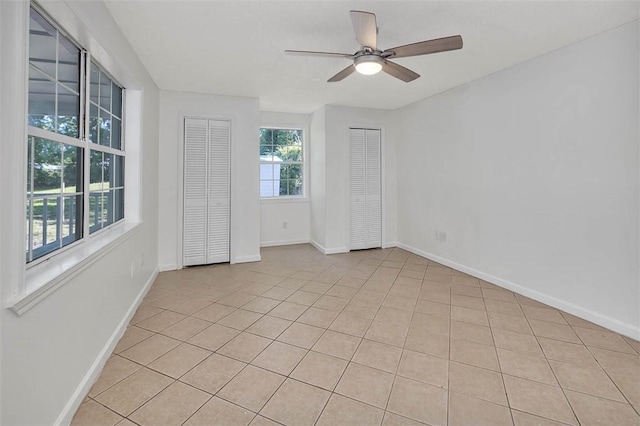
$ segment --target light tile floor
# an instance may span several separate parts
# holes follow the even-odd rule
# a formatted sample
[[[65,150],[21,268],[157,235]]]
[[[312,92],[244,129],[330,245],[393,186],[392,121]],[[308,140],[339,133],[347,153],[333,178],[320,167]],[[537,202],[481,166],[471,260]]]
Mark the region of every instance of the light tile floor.
[[[409,425],[420,424],[443,425],[640,425],[640,343],[563,312],[399,249],[361,251],[325,257],[308,244],[263,249],[261,263],[205,266],[160,274],[75,417],[72,424],[105,425],[277,425]]]

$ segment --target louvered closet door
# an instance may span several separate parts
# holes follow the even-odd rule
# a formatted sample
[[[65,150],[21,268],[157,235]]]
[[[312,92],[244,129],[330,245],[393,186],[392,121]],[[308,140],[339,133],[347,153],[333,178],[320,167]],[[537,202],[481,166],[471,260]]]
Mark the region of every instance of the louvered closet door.
[[[381,158],[380,149],[381,139],[379,130],[359,129],[350,129],[350,160],[349,173],[350,179],[349,184],[350,206],[350,233],[349,238],[351,250],[381,247]]]
[[[184,224],[183,235],[183,262],[185,266],[206,263],[207,245],[207,169],[207,151],[208,121],[199,119],[185,119],[184,138],[184,211],[183,220]]]
[[[230,126],[228,121],[209,120],[209,198],[207,263],[229,262],[229,223],[230,175],[229,158]]]
[[[186,118],[184,130],[184,189],[183,266],[225,262],[229,262],[230,178],[230,123],[226,121]]]
[[[365,130],[366,157],[366,185],[365,248],[381,247],[381,149],[380,130]]]
[[[350,233],[350,250],[365,249],[365,228],[366,218],[365,214],[366,180],[365,129],[350,129]]]

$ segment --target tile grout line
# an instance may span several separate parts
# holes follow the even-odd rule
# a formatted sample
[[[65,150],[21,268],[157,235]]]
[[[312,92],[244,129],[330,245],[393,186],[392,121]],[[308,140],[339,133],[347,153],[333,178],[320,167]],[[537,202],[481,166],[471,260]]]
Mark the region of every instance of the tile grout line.
[[[566,402],[570,409],[574,419],[579,426],[581,423],[577,415],[573,406],[570,402],[563,387],[561,385],[555,372],[551,366],[547,357],[543,349],[543,354],[547,365],[551,371],[558,386],[562,393],[564,397]],[[539,345],[538,336],[528,320],[530,319],[527,315],[525,310],[523,308],[523,312],[525,316],[525,320],[531,329],[535,338]],[[516,298],[522,309],[522,304],[520,300],[516,296]],[[548,418],[540,415],[539,415],[539,417]],[[558,421],[560,420],[551,419],[550,420]],[[533,414],[532,412],[528,414]]]
[[[209,276],[214,270],[218,270],[215,266],[206,268],[206,271],[200,270],[200,275],[194,273],[190,275],[191,283],[193,283],[194,287],[186,288],[175,295],[179,300],[175,303],[169,309],[158,306],[150,302],[148,305],[161,310],[157,312],[149,317],[141,319],[134,324],[130,322],[128,326],[129,327],[135,326],[140,329],[152,333],[151,335],[146,337],[140,341],[124,349],[117,353],[114,352],[110,355],[113,357],[114,355],[118,356],[127,361],[137,365],[142,369],[146,369],[152,372],[162,375],[171,379],[171,383],[162,389],[134,410],[130,415],[132,415],[155,398],[162,392],[177,381],[184,384],[180,379],[191,371],[199,366],[205,361],[210,358],[213,353],[215,353],[219,356],[223,356],[230,359],[235,359],[219,353],[217,351],[226,345],[242,333],[246,333],[264,338],[266,337],[246,331],[249,328],[266,316],[274,309],[287,300],[273,299],[278,300],[278,304],[265,313],[257,312],[256,313],[261,315],[259,319],[255,321],[243,330],[235,330],[239,333],[221,345],[214,352],[204,347],[203,349],[208,351],[211,354],[193,366],[186,372],[176,379],[152,368],[149,365],[174,350],[178,347],[184,344],[192,345],[199,348],[203,347],[187,342],[192,336],[186,340],[178,339],[164,334],[165,330],[188,318],[192,318],[201,319],[193,316],[199,312],[207,308],[221,300],[239,293],[245,294],[254,297],[240,306],[231,306],[233,310],[208,326],[193,335],[196,335],[222,320],[240,309],[247,310],[242,308],[260,296],[265,292],[270,290],[265,290],[260,294],[253,293],[260,290],[246,289],[252,285],[261,285],[272,288],[278,287],[283,288],[288,288],[279,285],[286,281],[288,278],[292,278],[294,274],[301,274],[304,270],[297,267],[292,267],[292,269],[288,271],[288,275],[283,276],[275,274],[271,276],[271,273],[279,267],[268,263],[263,264],[264,268],[255,268],[257,264],[252,267],[231,267],[231,265],[226,265],[222,271],[225,275],[217,275],[213,277]],[[405,267],[409,264],[409,260],[411,259],[411,255],[405,256],[401,267],[397,268],[395,265],[391,266],[384,264],[393,252],[393,249],[387,252],[381,251],[386,254],[383,258],[360,256],[357,258],[357,262],[346,261],[352,257],[339,257],[337,256],[332,258],[328,256],[322,257],[326,262],[322,267],[315,275],[315,277],[324,273],[330,272],[333,273],[337,270],[345,270],[346,272],[342,274],[340,278],[332,284],[325,292],[321,294],[320,298],[327,296],[327,292],[336,287],[341,280],[346,277],[349,272],[354,270],[359,265],[367,265],[371,266],[375,262],[375,268],[366,280],[355,291],[350,297],[344,299],[347,300],[346,304],[338,311],[327,310],[333,312],[338,312],[328,325],[319,327],[323,329],[323,331],[319,338],[315,340],[315,342],[310,349],[304,348],[306,351],[304,356],[297,362],[295,366],[288,375],[286,375],[284,380],[267,401],[258,411],[258,413],[254,413],[252,420],[253,422],[259,415],[259,411],[263,409],[275,395],[286,381],[289,379],[304,383],[315,388],[326,390],[317,386],[290,377],[292,373],[298,366],[303,359],[308,356],[309,352],[313,351],[313,347],[322,337],[326,335],[330,328],[335,322],[339,316],[348,311],[346,309],[353,300],[363,289],[364,285],[370,280],[372,275],[381,267],[393,269],[398,269],[398,271],[395,275],[394,281],[392,282],[385,292],[380,302],[374,302],[377,306],[376,311],[373,317],[370,321],[365,331],[363,336],[354,336],[360,339],[356,348],[347,363],[347,365],[340,375],[340,377],[331,391],[329,391],[329,395],[316,420],[316,423],[320,417],[321,417],[327,406],[330,399],[335,392],[335,390],[342,379],[351,362],[361,365],[353,360],[358,350],[359,350],[365,339],[366,334],[372,326],[375,320],[375,317],[379,314],[382,307],[392,292],[394,288],[397,288],[396,283]],[[573,407],[568,399],[564,388],[559,381],[555,371],[550,365],[550,361],[540,342],[541,336],[538,336],[533,330],[530,323],[530,319],[523,307],[532,307],[544,309],[553,309],[561,314],[565,322],[563,325],[568,325],[570,330],[577,335],[578,339],[581,343],[580,347],[586,348],[591,357],[593,358],[600,369],[604,372],[606,376],[614,385],[623,397],[626,402],[626,405],[630,405],[633,411],[638,413],[638,407],[636,407],[632,404],[627,396],[622,391],[617,384],[611,377],[609,372],[602,366],[600,362],[593,354],[592,347],[585,344],[583,339],[576,331],[576,327],[590,329],[589,327],[582,327],[576,326],[569,322],[563,313],[564,312],[542,304],[538,306],[533,303],[527,303],[527,299],[521,299],[517,293],[513,293],[516,297],[516,305],[520,307],[521,311],[523,311],[523,317],[527,325],[532,332],[531,334],[535,339],[538,349],[541,350],[543,358],[545,359],[546,365],[550,368],[558,386],[562,391],[566,401],[573,412],[574,419],[577,420],[577,416]],[[146,365],[142,365],[135,361],[121,355],[121,353],[153,337],[154,335],[158,335],[178,341],[178,346],[175,347],[157,357]],[[452,298],[453,294],[464,296],[476,297],[475,296],[453,291],[452,281],[449,287],[449,320],[448,353],[449,355],[447,359],[448,363],[447,392],[447,422],[451,421],[450,420],[450,386],[451,360],[451,347],[453,339],[452,333],[453,321],[453,315],[452,313],[453,309]],[[294,322],[298,322],[299,324],[306,324],[298,321],[299,318],[311,309],[315,303],[309,306],[305,306],[305,310],[297,318],[292,321],[287,319],[287,320],[292,322],[274,338],[268,337],[270,341],[268,345],[264,348],[247,363],[242,361],[245,365],[219,389],[215,394],[211,394],[205,391],[210,397],[196,410],[188,417],[191,418],[196,413],[215,396],[222,389],[239,374],[246,369],[248,365],[253,365],[252,362],[269,347],[284,333],[289,329]],[[185,315],[185,317],[159,331],[149,330],[145,328],[137,325],[141,322],[149,320],[166,312],[176,313],[181,315]],[[209,304],[189,314],[185,314],[185,309],[191,309],[187,306],[195,306],[188,301],[184,301],[181,299],[200,298],[190,295],[189,291],[198,291],[205,292],[204,288],[197,290],[195,287],[196,285],[211,288],[208,294],[214,293],[214,286],[221,285],[223,286],[218,288],[220,294],[215,297],[207,296],[202,298],[210,302]],[[417,304],[421,300],[420,297],[421,291],[419,291],[418,296],[413,306],[413,310],[411,310],[409,325],[409,329],[403,340],[401,348],[401,356],[395,368],[395,373],[393,373],[393,380],[391,385],[391,389],[386,401],[385,407],[383,410],[383,420],[387,410],[393,389],[394,388],[400,365],[402,361],[405,349],[405,346],[409,336],[409,332],[413,323],[413,319],[415,316]],[[152,293],[147,296],[153,296],[149,301],[154,301],[157,303],[162,303],[166,306],[164,300],[171,296],[171,292],[178,288],[177,284],[181,284],[185,281],[189,283],[188,279],[183,278],[180,283],[174,283],[177,281],[174,277],[172,283],[163,283],[163,287],[157,287],[158,291]],[[487,299],[485,299],[482,285],[479,286],[482,295],[481,299],[485,306],[484,311],[488,321],[488,327],[491,333],[493,344],[493,350],[497,358],[502,380],[502,384],[506,392],[506,388],[504,378],[505,374],[502,371],[502,367],[500,363],[499,357],[497,357],[497,348],[495,338],[495,331],[491,321],[488,317],[490,312],[488,311],[485,303]],[[258,278],[250,283],[246,284],[242,284],[244,274],[249,272],[253,274],[261,274],[266,277],[274,277],[262,280],[260,279],[260,275],[257,276]],[[303,262],[309,264],[315,262],[311,259],[316,255],[312,255],[305,251],[299,254],[296,258],[296,262]],[[107,388],[101,391],[100,394],[96,394],[95,397],[97,397],[120,383],[130,377],[137,372],[142,370],[138,369],[132,373],[120,379],[116,382],[112,384]],[[421,290],[425,283],[429,267],[434,265],[427,263],[424,271],[422,274],[420,289]],[[626,345],[630,348],[633,353],[628,355],[637,356],[638,354],[638,349],[634,347],[622,336]],[[588,395],[592,397],[601,398],[609,401],[622,402],[615,400],[611,400],[608,398],[601,397],[587,393],[583,391],[574,391],[581,394]],[[512,421],[514,422],[513,411],[521,411],[511,408],[511,403],[507,394],[507,404],[510,411]],[[548,339],[568,344],[572,344],[565,340],[559,339],[556,337],[545,337]],[[93,401],[106,408],[111,412],[115,412],[115,411],[103,405],[91,397],[87,397],[88,399]],[[519,330],[513,330],[505,329],[506,331],[513,332],[525,335],[529,335],[529,333],[523,333]],[[626,354],[625,352],[614,349],[605,348],[602,349],[614,351],[615,353]],[[544,318],[540,320],[552,324],[559,324],[555,321],[549,321]],[[293,293],[289,297],[299,291],[303,291],[301,287],[294,289]],[[344,397],[362,403],[368,406],[371,405],[349,397]],[[205,272],[208,279],[207,285],[203,284],[204,281],[205,283],[204,274]],[[516,350],[506,349],[518,354],[522,354],[520,351]],[[557,362],[575,365],[568,361],[563,361],[561,360]],[[271,284],[277,279],[281,279],[276,284]],[[387,371],[383,370],[379,370],[374,367],[368,367],[380,371]],[[238,404],[228,401],[234,405],[240,407]],[[337,297],[342,300],[344,297],[332,296],[330,297]],[[463,321],[465,323],[475,324],[476,323]],[[348,333],[343,333],[344,334],[352,337],[352,335]],[[496,298],[496,301],[503,302],[502,300]],[[355,287],[343,286],[346,288],[353,288]],[[503,314],[501,315],[512,316],[509,314]],[[203,390],[193,386],[196,389],[203,391]],[[220,304],[224,307],[229,305]],[[398,253],[405,253],[402,251],[398,251]],[[500,328],[496,328],[496,330],[503,330]],[[528,351],[523,353],[529,355]],[[191,387],[193,385],[187,384],[186,385]],[[450,280],[453,275],[449,275]],[[303,280],[311,282],[313,280]],[[393,262],[398,262],[397,260],[393,260]],[[450,267],[449,271],[453,271]],[[200,278],[193,279],[198,276]],[[321,310],[325,308],[317,308]],[[477,367],[481,369],[485,367]],[[124,417],[128,419],[128,415]],[[612,333],[619,336],[617,333]],[[335,333],[342,333],[337,331]],[[249,293],[249,290],[253,292]],[[403,297],[402,295],[397,297]],[[598,348],[596,345],[594,348]],[[487,371],[493,371],[492,369]],[[376,293],[375,289],[373,292]],[[253,367],[260,368],[255,366]],[[247,410],[243,407],[244,410]]]

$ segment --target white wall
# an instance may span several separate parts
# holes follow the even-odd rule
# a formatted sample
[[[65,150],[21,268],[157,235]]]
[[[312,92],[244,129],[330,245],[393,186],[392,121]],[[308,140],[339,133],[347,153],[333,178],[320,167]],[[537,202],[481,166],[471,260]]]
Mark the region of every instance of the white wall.
[[[325,245],[326,223],[326,184],[325,180],[326,172],[326,159],[325,155],[326,147],[325,108],[324,106],[311,114],[310,131],[311,136],[310,141],[309,158],[311,211],[310,232],[310,239],[314,246],[323,249]]]
[[[467,271],[633,337],[640,338],[639,224],[639,35],[636,21],[398,110],[402,132],[398,151],[398,233],[401,246],[466,269]],[[435,241],[436,230],[447,232],[448,242]]]
[[[382,179],[384,183],[383,190],[383,222],[383,247],[395,246],[396,238],[396,191],[395,126],[396,114],[392,111],[326,105],[325,110],[326,188],[326,233],[324,246],[327,252],[348,252],[348,170],[349,146],[348,133],[349,127],[378,128],[382,130]]]
[[[40,2],[53,18],[85,45],[128,89],[140,91],[142,102],[142,139],[128,142],[140,156],[141,170],[136,170],[135,161],[128,161],[129,172],[141,186],[141,225],[138,232],[74,277],[62,287],[19,317],[3,307],[0,313],[2,395],[0,425],[51,425],[57,421],[68,422],[100,368],[108,355],[120,328],[154,276],[157,260],[158,90],[106,9],[101,2],[68,1],[64,2]],[[1,248],[0,291],[4,307],[15,293],[24,275],[24,204],[15,200],[23,200],[26,128],[25,106],[27,53],[25,49],[28,30],[28,1],[0,2],[0,22],[2,58],[0,78],[2,110],[0,139],[2,184],[0,188],[0,234]],[[144,256],[144,266],[137,266],[134,278],[129,275],[131,260]]]
[[[160,92],[160,129],[159,182],[160,186],[159,203],[159,264],[161,270],[170,270],[182,267],[182,213],[181,209],[182,189],[182,158],[181,133],[183,129],[183,120],[185,116],[214,118],[231,120],[231,234],[230,259],[232,263],[237,263],[260,260],[259,244],[260,238],[259,169],[258,135],[260,123],[260,115],[258,99],[177,92],[164,91]]]
[[[310,123],[310,115],[306,114],[280,113],[276,112],[261,112],[261,127],[299,128],[303,129],[304,144],[303,151],[306,165],[303,171],[305,182],[305,196],[301,198],[280,199],[276,198],[268,199],[261,199],[260,246],[268,246],[306,243],[310,241],[310,202],[309,193],[310,189],[309,180],[309,171]]]

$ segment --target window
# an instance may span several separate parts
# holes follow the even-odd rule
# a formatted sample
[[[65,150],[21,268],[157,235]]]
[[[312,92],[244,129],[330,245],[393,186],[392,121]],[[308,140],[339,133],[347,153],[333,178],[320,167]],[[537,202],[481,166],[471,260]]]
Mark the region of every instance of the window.
[[[89,60],[89,55],[66,36],[40,12],[32,6],[30,14],[29,41],[29,77],[26,204],[26,262],[32,262],[83,238],[89,234],[124,218],[124,172],[125,156],[122,139],[122,120],[123,88],[116,84],[97,63]]]
[[[260,196],[264,198],[272,197],[303,196],[304,192],[303,175],[304,171],[303,148],[303,134],[302,129],[260,128]]]

